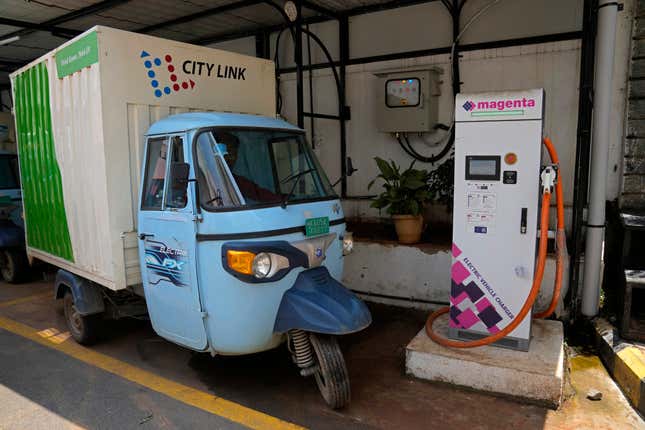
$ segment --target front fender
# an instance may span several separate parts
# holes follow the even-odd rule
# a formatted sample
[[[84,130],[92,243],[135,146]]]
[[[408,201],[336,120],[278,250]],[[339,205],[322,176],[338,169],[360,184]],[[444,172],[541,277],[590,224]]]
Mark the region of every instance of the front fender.
[[[298,329],[318,333],[341,335],[359,331],[367,327],[372,321],[371,315],[365,303],[358,298],[330,275],[326,267],[323,266],[304,271],[299,274],[293,287],[286,291],[282,298],[274,326],[274,333],[284,333],[292,329]]]
[[[19,247],[23,247],[25,242],[24,241],[24,230],[16,225],[9,221],[0,221],[0,248]]]

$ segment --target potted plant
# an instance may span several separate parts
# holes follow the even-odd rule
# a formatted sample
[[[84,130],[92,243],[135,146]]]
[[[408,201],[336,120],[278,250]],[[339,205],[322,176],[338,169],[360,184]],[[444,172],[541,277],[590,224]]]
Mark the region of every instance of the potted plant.
[[[450,212],[452,210],[454,187],[454,153],[452,153],[449,158],[439,165],[436,169],[429,173],[428,178],[430,197],[432,201],[446,206],[446,207]]]
[[[450,157],[437,166],[436,169],[430,172],[428,178],[430,197],[430,201],[426,205],[424,213],[424,219],[426,223],[435,225],[438,224],[448,226],[452,221],[452,214],[454,183],[454,153]]]
[[[400,167],[393,161],[388,162],[378,157],[374,157],[380,172],[376,178],[369,183],[368,190],[372,187],[377,179],[382,179],[384,191],[376,197],[371,206],[380,210],[385,208],[387,213],[391,215],[394,222],[399,242],[406,244],[417,243],[420,239],[424,224],[422,213],[425,203],[431,197],[428,182],[429,175],[426,170],[414,169],[414,160],[407,169],[401,171]]]

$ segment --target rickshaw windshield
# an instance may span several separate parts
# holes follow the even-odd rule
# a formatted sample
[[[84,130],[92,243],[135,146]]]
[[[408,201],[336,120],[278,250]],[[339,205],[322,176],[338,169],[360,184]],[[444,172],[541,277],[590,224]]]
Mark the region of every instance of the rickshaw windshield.
[[[227,129],[205,131],[199,134],[196,141],[197,165],[201,206],[210,210],[278,205],[286,201],[293,203],[335,198],[335,193],[312,151],[307,144],[303,134],[285,130]]]

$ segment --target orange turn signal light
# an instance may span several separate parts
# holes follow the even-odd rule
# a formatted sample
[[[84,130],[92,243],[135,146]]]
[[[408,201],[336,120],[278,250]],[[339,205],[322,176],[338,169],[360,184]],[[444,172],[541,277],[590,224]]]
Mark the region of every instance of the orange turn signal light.
[[[254,258],[257,255],[251,252],[245,251],[227,250],[227,263],[230,268],[235,271],[242,274],[251,275],[253,274],[253,269],[252,269]]]

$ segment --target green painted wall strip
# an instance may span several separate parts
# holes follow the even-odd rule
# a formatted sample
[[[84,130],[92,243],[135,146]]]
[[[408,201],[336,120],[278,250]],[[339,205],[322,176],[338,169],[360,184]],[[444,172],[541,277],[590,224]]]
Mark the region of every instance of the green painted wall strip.
[[[43,62],[16,76],[13,83],[15,100],[15,109],[17,128],[16,132],[23,194],[23,206],[25,211],[28,246],[65,259],[70,261],[74,260],[64,203],[61,176],[56,157],[52,129],[48,70]]]

